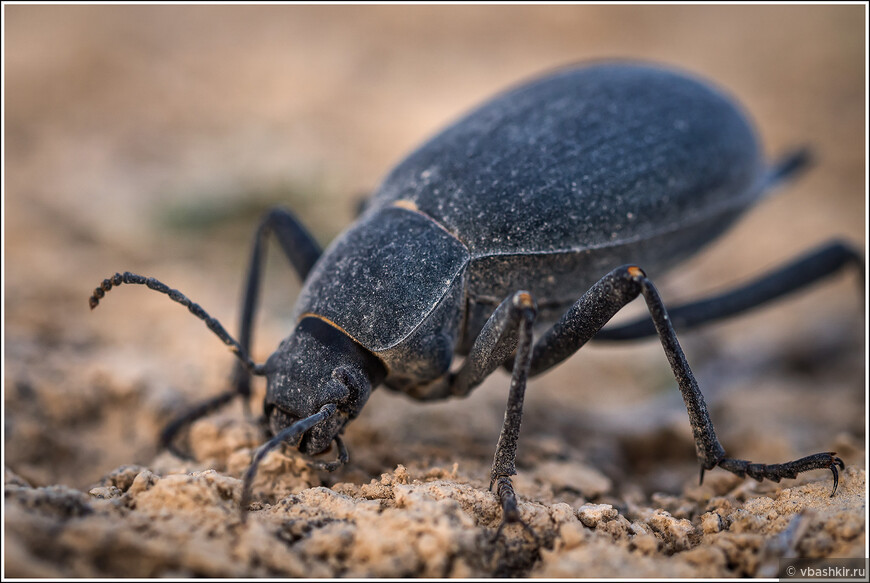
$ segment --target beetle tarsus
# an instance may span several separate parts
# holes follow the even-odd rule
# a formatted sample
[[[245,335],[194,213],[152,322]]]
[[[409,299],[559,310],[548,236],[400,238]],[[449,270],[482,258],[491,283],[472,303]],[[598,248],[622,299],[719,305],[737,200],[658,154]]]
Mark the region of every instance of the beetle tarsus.
[[[735,474],[742,478],[748,476],[760,482],[765,479],[775,482],[779,482],[785,478],[791,479],[796,478],[798,474],[806,471],[818,469],[829,469],[833,476],[833,487],[831,497],[835,496],[839,483],[839,469],[845,469],[845,464],[842,459],[836,456],[836,452],[822,452],[789,462],[778,464],[768,464],[752,463],[746,460],[727,458],[722,458],[717,465],[722,468]]]
[[[497,492],[502,508],[503,516],[500,524],[492,538],[492,543],[496,542],[503,533],[505,527],[510,524],[519,524],[526,532],[530,534],[537,546],[541,547],[539,537],[530,526],[522,519],[518,508],[516,496],[509,476],[500,476],[491,480],[490,487],[491,491],[493,483],[497,484]]]

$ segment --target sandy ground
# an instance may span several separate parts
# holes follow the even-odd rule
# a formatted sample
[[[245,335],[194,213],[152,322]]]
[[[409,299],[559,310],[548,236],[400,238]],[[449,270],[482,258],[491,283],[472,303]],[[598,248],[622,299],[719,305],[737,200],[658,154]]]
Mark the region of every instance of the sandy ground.
[[[486,96],[539,71],[590,58],[637,57],[674,64],[716,80],[745,103],[771,156],[797,144],[811,144],[818,162],[804,177],[765,202],[710,250],[658,284],[666,300],[684,300],[738,282],[835,236],[865,250],[863,6],[816,7],[158,7],[4,6],[6,84],[4,230],[4,575],[12,577],[301,576],[775,577],[780,557],[866,557],[866,416],[864,323],[854,273],[842,274],[772,308],[680,336],[726,450],[733,456],[774,464],[819,451],[837,451],[847,465],[833,499],[830,472],[814,471],[776,485],[739,479],[717,468],[700,485],[687,416],[658,343],[589,347],[529,386],[515,482],[523,518],[539,536],[537,542],[518,526],[493,541],[501,510],[486,486],[509,379],[499,371],[466,400],[423,405],[378,389],[346,435],[352,462],[334,474],[316,471],[291,450],[270,453],[260,469],[248,523],[239,523],[240,477],[264,437],[238,404],[194,424],[185,440],[197,461],[185,462],[155,448],[160,428],[186,406],[226,388],[233,357],[187,311],[144,289],[115,290],[93,314],[85,303],[95,284],[118,270],[157,276],[191,296],[233,330],[251,234],[262,211],[278,201],[290,206],[325,244],[350,222],[356,202],[413,146]],[[278,257],[270,264],[253,356],[262,362],[288,331],[298,284]]]

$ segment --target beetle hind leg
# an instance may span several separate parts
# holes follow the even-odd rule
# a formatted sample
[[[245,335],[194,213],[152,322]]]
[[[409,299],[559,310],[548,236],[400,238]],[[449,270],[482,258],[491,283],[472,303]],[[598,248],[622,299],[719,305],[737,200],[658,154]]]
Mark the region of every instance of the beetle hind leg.
[[[816,283],[851,267],[858,271],[858,282],[863,297],[864,273],[864,257],[849,244],[842,241],[831,241],[747,283],[719,294],[689,303],[668,307],[668,313],[673,326],[682,331],[737,315],[761,306]],[[609,341],[630,340],[654,336],[658,333],[651,318],[642,318],[623,325],[605,328],[596,334],[594,341]]]
[[[592,286],[534,346],[530,368],[530,375],[539,374],[569,357],[597,334],[600,329],[624,306],[639,295],[643,296],[651,317],[650,322],[658,335],[684,400],[695,440],[696,452],[702,467],[701,474],[717,466],[741,476],[778,481],[784,478],[793,478],[799,473],[814,469],[831,469],[834,479],[833,495],[836,491],[839,479],[838,467],[844,467],[843,461],[832,453],[816,454],[790,462],[766,465],[726,457],[725,450],[718,440],[703,397],[674,331],[673,319],[666,309],[655,287],[642,270],[634,266],[623,266],[612,271]]]

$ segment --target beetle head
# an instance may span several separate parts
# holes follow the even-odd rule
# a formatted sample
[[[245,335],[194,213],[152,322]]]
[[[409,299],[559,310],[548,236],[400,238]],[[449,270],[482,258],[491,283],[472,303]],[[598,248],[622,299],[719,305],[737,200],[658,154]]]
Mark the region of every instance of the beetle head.
[[[371,392],[385,376],[385,366],[370,352],[361,346],[340,329],[316,317],[304,317],[290,336],[286,338],[266,362],[263,371],[267,378],[267,389],[264,408],[270,430],[276,435],[289,426],[318,412],[326,404],[336,404],[336,412],[309,429],[295,445],[305,454],[313,455],[325,451],[350,421],[360,413]]]

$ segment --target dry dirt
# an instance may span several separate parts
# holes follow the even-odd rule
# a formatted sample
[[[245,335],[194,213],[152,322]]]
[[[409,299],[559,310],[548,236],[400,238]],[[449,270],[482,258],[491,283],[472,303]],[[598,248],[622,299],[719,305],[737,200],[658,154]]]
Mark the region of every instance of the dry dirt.
[[[325,244],[352,219],[354,204],[409,149],[474,103],[534,73],[589,58],[638,57],[674,64],[716,80],[745,103],[771,155],[807,142],[818,160],[809,173],[762,204],[719,243],[658,284],[666,301],[684,300],[750,277],[834,236],[865,249],[864,6],[237,7],[5,6],[4,347],[4,575],[9,577],[292,576],[772,577],[781,557],[866,557],[866,362],[862,305],[853,273],[842,274],[772,308],[680,336],[729,455],[773,464],[820,451],[837,451],[847,465],[833,499],[830,472],[817,470],[778,484],[741,480],[717,468],[700,485],[686,411],[658,343],[589,347],[529,386],[515,482],[522,515],[539,540],[514,525],[493,542],[501,511],[486,485],[509,379],[499,371],[466,400],[422,405],[379,388],[346,434],[352,461],[334,474],[312,470],[294,451],[275,451],[261,465],[247,524],[239,517],[240,476],[264,437],[238,404],[194,424],[184,441],[197,461],[185,462],[155,448],[160,428],[188,405],[226,389],[233,359],[224,346],[182,308],[144,289],[118,289],[90,314],[85,300],[100,279],[124,269],[158,277],[192,297],[233,330],[251,234],[262,211],[278,201],[291,207]],[[271,258],[253,356],[262,362],[287,332],[298,285],[279,257]]]

